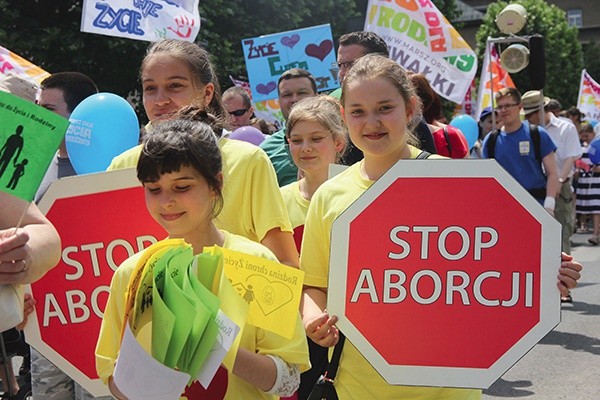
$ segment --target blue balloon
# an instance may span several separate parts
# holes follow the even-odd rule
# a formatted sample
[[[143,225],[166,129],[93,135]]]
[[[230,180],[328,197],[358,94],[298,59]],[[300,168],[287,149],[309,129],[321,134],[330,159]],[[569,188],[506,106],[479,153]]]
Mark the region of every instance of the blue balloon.
[[[465,114],[462,114],[457,116],[452,119],[449,125],[457,128],[461,130],[465,137],[468,145],[469,149],[474,146],[478,138],[479,134],[479,130],[477,122],[470,116]]]
[[[593,164],[600,164],[600,137],[596,137],[589,145],[588,149],[588,153],[590,160]]]
[[[136,115],[130,104],[123,98],[111,93],[99,93],[91,96],[82,101],[73,111],[70,117],[70,124],[65,136],[66,145],[70,160],[77,174],[84,174],[105,171],[114,157],[135,146],[139,143],[139,123]]]
[[[596,128],[595,127],[598,123],[598,121],[594,120],[590,120],[589,119],[588,124],[592,126],[592,128]]]

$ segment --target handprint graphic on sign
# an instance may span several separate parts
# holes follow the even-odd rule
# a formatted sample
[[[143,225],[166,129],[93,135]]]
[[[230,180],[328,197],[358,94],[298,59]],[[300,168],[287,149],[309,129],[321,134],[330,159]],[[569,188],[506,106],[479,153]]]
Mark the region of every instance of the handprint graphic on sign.
[[[181,38],[187,39],[191,36],[193,29],[195,25],[195,20],[191,19],[186,16],[183,16],[175,18],[175,22],[178,28],[174,29],[172,27],[168,27],[168,29],[175,33],[175,34]]]

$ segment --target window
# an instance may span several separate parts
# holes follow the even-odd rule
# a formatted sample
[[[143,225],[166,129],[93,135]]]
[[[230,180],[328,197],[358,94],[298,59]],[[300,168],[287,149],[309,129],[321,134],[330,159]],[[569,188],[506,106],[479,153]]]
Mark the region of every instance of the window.
[[[567,17],[569,26],[574,26],[578,28],[582,28],[582,10],[580,9],[571,9],[567,11]]]

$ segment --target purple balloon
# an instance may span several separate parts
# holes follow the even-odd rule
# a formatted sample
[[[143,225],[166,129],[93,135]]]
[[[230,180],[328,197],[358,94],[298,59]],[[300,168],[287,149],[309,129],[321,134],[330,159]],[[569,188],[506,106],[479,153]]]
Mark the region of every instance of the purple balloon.
[[[229,135],[229,138],[248,142],[253,144],[257,146],[261,144],[265,139],[265,135],[258,129],[252,126],[245,126],[238,128]]]

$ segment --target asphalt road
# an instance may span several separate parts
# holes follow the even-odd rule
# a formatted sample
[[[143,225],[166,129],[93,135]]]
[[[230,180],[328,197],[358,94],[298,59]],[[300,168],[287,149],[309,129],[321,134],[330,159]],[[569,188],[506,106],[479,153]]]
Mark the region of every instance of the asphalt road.
[[[578,287],[572,291],[573,303],[562,305],[561,323],[539,343],[524,357],[488,389],[484,391],[483,400],[500,399],[524,399],[547,400],[573,399],[580,400],[600,400],[600,246],[593,246],[587,243],[588,234],[576,234],[571,238],[575,245],[572,249],[572,254],[584,267]]]

